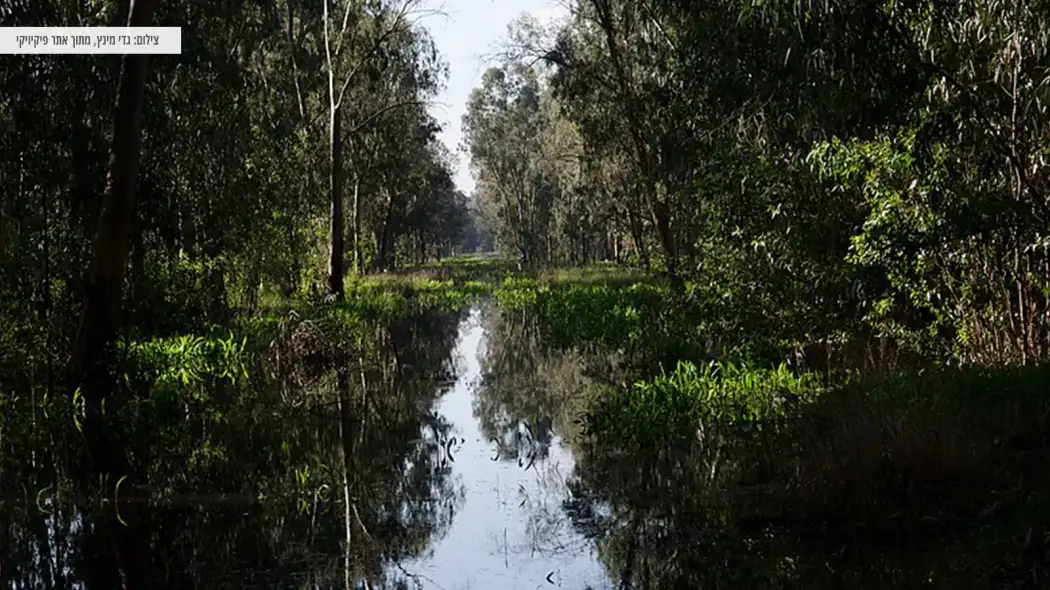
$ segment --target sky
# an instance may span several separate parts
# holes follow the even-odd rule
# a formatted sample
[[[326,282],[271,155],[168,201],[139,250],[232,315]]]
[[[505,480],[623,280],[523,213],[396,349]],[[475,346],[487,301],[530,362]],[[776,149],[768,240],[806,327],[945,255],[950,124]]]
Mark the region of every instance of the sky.
[[[450,73],[446,88],[439,96],[431,111],[444,128],[441,138],[451,152],[457,154],[459,161],[455,179],[458,188],[469,195],[473,190],[474,182],[469,170],[469,161],[465,154],[459,154],[458,149],[462,139],[461,118],[465,113],[470,91],[479,84],[484,71],[492,64],[485,61],[500,48],[507,35],[507,26],[523,13],[528,13],[544,24],[567,15],[566,9],[555,0],[434,0],[429,5],[441,8],[445,15],[429,17],[424,23],[430,30],[438,49],[448,63]]]

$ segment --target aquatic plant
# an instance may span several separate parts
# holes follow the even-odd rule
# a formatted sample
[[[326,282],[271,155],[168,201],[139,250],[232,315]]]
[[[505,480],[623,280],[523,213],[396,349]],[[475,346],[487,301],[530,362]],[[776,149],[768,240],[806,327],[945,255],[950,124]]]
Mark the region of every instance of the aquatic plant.
[[[583,419],[586,434],[606,439],[625,449],[638,450],[672,447],[702,442],[716,430],[723,434],[730,432],[742,437],[779,426],[791,406],[813,400],[825,390],[820,376],[810,373],[794,374],[784,364],[772,369],[722,362],[697,365],[690,362],[680,362],[673,371],[620,388],[606,388],[596,397],[592,406]]]

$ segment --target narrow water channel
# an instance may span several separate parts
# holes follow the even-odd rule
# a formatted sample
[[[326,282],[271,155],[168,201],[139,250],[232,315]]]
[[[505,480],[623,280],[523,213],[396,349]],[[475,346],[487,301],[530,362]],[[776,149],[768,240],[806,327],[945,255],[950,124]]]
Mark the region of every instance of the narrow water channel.
[[[16,453],[0,454],[0,589],[110,590],[130,571],[149,582],[130,586],[163,589],[440,590],[738,588],[1028,588],[1044,585],[940,585],[901,583],[929,577],[930,565],[947,568],[970,556],[967,547],[941,555],[913,550],[937,543],[933,535],[911,541],[891,528],[861,536],[846,528],[792,528],[773,510],[745,521],[723,498],[741,488],[715,489],[700,450],[624,453],[614,444],[580,436],[579,418],[591,402],[588,393],[617,372],[610,361],[593,352],[552,348],[535,317],[487,303],[452,312],[431,307],[360,329],[362,343],[313,342],[311,322],[303,321],[273,346],[289,359],[277,375],[260,370],[250,379],[142,379],[142,412],[127,412],[136,427],[122,426],[128,456],[148,477],[148,486],[134,487],[84,474],[71,464],[81,444],[72,420],[21,432]],[[320,352],[351,346],[356,380],[340,391],[331,365]],[[33,423],[33,412],[13,413],[0,411],[0,436]],[[129,543],[113,543],[114,524],[106,516],[115,505]],[[131,547],[148,547],[151,562],[137,571]],[[258,366],[273,371],[279,364],[264,356]],[[347,400],[353,411],[340,413],[336,399]]]
[[[594,542],[583,537],[574,528],[562,506],[569,493],[566,483],[574,467],[572,452],[561,438],[555,433],[545,453],[529,447],[541,434],[522,425],[513,438],[523,447],[518,456],[500,456],[498,441],[487,440],[475,411],[487,340],[486,327],[480,306],[475,306],[461,323],[454,355],[457,366],[456,384],[436,403],[435,411],[452,425],[450,434],[458,442],[451,447],[453,477],[464,486],[464,501],[447,533],[423,557],[398,565],[411,577],[422,583],[422,587],[443,590],[565,588],[598,590],[613,587],[598,557]]]
[[[433,309],[371,328],[372,348],[366,349],[351,395],[356,405],[346,430],[336,409],[331,367],[306,355],[288,361],[280,378],[263,375],[235,382],[215,379],[190,384],[154,378],[141,386],[155,412],[129,435],[128,453],[150,476],[146,489],[108,487],[102,492],[58,461],[44,468],[24,460],[34,456],[76,456],[78,439],[61,433],[24,437],[36,447],[0,460],[0,579],[0,588],[107,589],[120,586],[122,554],[115,550],[99,515],[116,498],[124,515],[135,505],[134,542],[149,546],[152,563],[145,572],[152,588],[250,588],[412,590],[610,589],[623,567],[624,542],[607,520],[590,532],[587,519],[607,500],[587,491],[583,518],[569,486],[605,489],[607,467],[574,462],[572,446],[562,438],[576,409],[563,411],[568,393],[581,391],[578,359],[552,355],[528,318],[481,303],[455,314]],[[307,323],[289,342],[316,345],[301,337],[310,327]],[[349,478],[350,511],[343,490],[344,475]]]

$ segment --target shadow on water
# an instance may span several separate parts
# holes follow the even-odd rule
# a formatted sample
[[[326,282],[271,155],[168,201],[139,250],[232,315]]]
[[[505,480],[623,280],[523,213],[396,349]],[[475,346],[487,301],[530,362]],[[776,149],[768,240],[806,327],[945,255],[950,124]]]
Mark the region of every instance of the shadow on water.
[[[291,370],[286,350],[283,370],[257,365],[255,374],[235,384],[216,379],[174,384],[155,380],[127,423],[109,425],[122,431],[129,462],[148,484],[130,486],[109,477],[97,482],[76,474],[61,457],[77,457],[79,440],[70,420],[33,421],[34,407],[16,406],[34,426],[15,446],[8,427],[0,461],[0,586],[11,588],[119,588],[123,555],[109,539],[104,515],[115,513],[139,547],[149,547],[155,587],[188,588],[250,587],[369,588],[609,587],[591,542],[573,528],[562,508],[573,466],[571,452],[552,430],[549,407],[502,398],[513,385],[490,376],[514,371],[504,360],[535,354],[499,332],[499,316],[477,306],[454,314],[429,310],[389,325],[372,327],[349,354],[335,355],[342,372],[310,350],[300,352]],[[492,440],[515,441],[512,451]],[[520,426],[517,436],[508,436],[510,423]],[[135,515],[130,524],[121,515]]]
[[[418,311],[392,324],[369,326],[334,356],[308,334],[306,322],[291,326],[245,381],[154,382],[128,422],[110,425],[121,430],[130,463],[148,484],[132,486],[80,477],[63,457],[79,457],[77,433],[69,416],[54,417],[66,404],[27,404],[28,396],[4,398],[0,437],[0,541],[0,588],[119,588],[126,558],[111,540],[105,514],[133,517],[124,534],[150,551],[153,588],[299,588],[514,589],[903,587],[900,580],[914,580],[919,554],[896,548],[902,539],[841,538],[819,529],[802,536],[779,525],[775,516],[746,523],[734,520],[701,452],[685,450],[629,455],[612,442],[581,436],[579,418],[595,385],[622,380],[609,357],[548,349],[534,317],[485,303],[458,312]],[[744,487],[734,491],[733,502],[746,501]]]
[[[453,479],[445,445],[451,423],[430,410],[453,378],[450,360],[462,314],[427,313],[371,331],[356,358],[350,404],[353,425],[342,429],[333,378],[323,362],[296,372],[309,386],[291,396],[276,380],[257,375],[236,384],[218,380],[172,385],[156,380],[138,411],[141,424],[110,424],[124,433],[129,461],[149,484],[131,487],[107,477],[101,484],[75,475],[60,458],[79,454],[75,420],[55,419],[11,444],[11,416],[6,414],[0,486],[0,586],[11,588],[111,588],[120,586],[119,559],[101,523],[115,505],[117,518],[134,513],[137,519],[124,525],[136,533],[135,542],[150,549],[154,587],[341,587],[361,585],[403,587],[412,579],[388,573],[389,565],[420,554],[447,529],[462,498],[462,486]],[[347,447],[351,450],[344,474],[342,456]],[[352,515],[348,536],[346,512]]]

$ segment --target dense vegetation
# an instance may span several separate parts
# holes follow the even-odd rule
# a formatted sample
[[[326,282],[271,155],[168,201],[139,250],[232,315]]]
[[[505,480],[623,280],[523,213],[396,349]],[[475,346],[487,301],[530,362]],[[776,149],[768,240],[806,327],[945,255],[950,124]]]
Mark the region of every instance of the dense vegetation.
[[[548,30],[525,18],[512,32],[506,51],[472,95],[464,121],[483,214],[503,250],[515,254],[522,268],[610,260],[658,272],[667,280],[549,286],[511,281],[496,293],[505,309],[531,309],[548,346],[590,354],[601,393],[589,403],[581,428],[597,467],[580,470],[589,493],[623,509],[595,533],[604,538],[619,525],[622,582],[650,587],[841,582],[938,587],[1025,587],[1046,582],[1046,512],[1034,507],[1047,498],[1044,459],[1050,403],[1050,266],[1048,232],[1046,5],[1014,2],[706,2],[578,0],[568,21]],[[666,539],[693,541],[688,552]],[[620,473],[625,485],[607,487]],[[683,504],[682,489],[697,495]]]
[[[579,0],[565,26],[548,32],[527,20],[513,33],[505,62],[489,70],[471,98],[465,124],[482,207],[501,244],[527,264],[613,258],[667,271],[678,279],[692,279],[711,305],[722,305],[750,337],[769,337],[839,359],[884,366],[913,353],[943,363],[1021,363],[1045,357],[1048,315],[1046,119],[1045,14],[1041,3],[983,2],[704,2]],[[874,338],[887,345],[867,347]]]
[[[31,381],[41,383],[64,362],[75,332],[77,313],[90,283],[122,300],[111,285],[94,285],[102,280],[124,282],[123,323],[147,333],[169,333],[197,321],[225,321],[230,309],[253,311],[264,303],[325,286],[332,272],[380,270],[476,247],[467,197],[456,191],[451,179],[453,158],[437,139],[438,126],[427,110],[447,70],[418,20],[423,7],[412,0],[399,4],[319,3],[158,3],[154,23],[196,23],[183,31],[183,54],[151,59],[140,93],[140,113],[129,120],[113,110],[121,77],[131,85],[135,58],[122,68],[117,58],[82,56],[5,58],[0,113],[5,128],[17,130],[2,137],[0,244],[3,333],[12,339],[24,325],[48,326],[47,337],[5,359],[10,367],[33,367]],[[128,20],[128,2],[34,2],[8,2],[0,11],[7,26],[100,25]],[[107,176],[122,172],[121,134],[137,136],[141,124],[141,163],[126,195],[106,186]],[[127,276],[108,274],[93,258],[127,260]],[[340,211],[348,198],[346,229],[331,233],[332,211]],[[107,170],[106,149],[112,140],[114,160]],[[98,228],[105,230],[92,248]]]
[[[309,560],[312,584],[409,584],[388,566],[422,554],[453,518],[447,423],[430,410],[450,378],[449,361],[465,306],[490,294],[487,355],[475,413],[505,458],[522,420],[542,449],[553,431],[570,440],[579,457],[565,510],[597,543],[606,568],[628,588],[835,586],[1034,587],[1048,582],[1050,356],[1050,139],[1046,2],[573,0],[569,18],[546,29],[525,17],[511,30],[505,50],[471,95],[462,125],[476,192],[465,196],[452,181],[456,161],[428,110],[448,71],[422,22],[434,12],[420,1],[71,2],[14,0],[0,5],[7,26],[185,24],[180,56],[8,56],[0,77],[0,172],[0,511],[3,584],[12,586],[173,587],[220,584],[225,564],[248,552],[284,584]],[[509,258],[455,255],[495,249]]]

